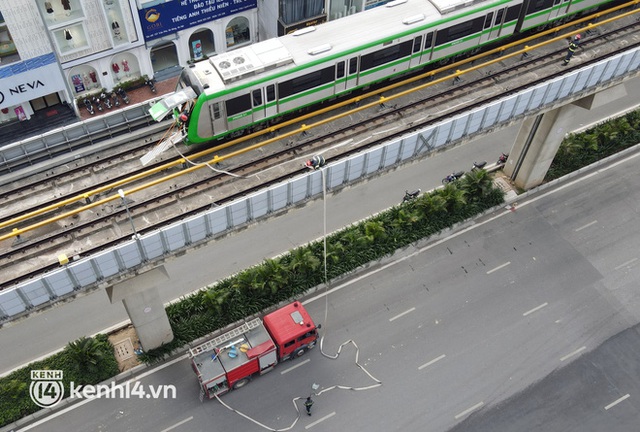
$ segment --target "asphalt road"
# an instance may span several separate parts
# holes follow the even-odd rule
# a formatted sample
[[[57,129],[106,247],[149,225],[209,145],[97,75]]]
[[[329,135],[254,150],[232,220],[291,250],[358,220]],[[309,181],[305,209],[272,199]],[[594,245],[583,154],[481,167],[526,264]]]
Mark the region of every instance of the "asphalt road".
[[[520,200],[515,211],[501,210],[438,242],[409,248],[323,296],[310,299],[307,306],[314,319],[323,324],[324,350],[332,355],[339,344],[352,338],[358,345],[360,362],[383,386],[363,391],[333,390],[315,398],[313,417],[303,416],[293,430],[334,431],[436,431],[459,430],[594,431],[627,432],[640,411],[639,349],[637,329],[626,331],[640,323],[639,260],[640,179],[637,175],[638,152],[623,161]],[[56,431],[195,431],[226,430],[261,431],[262,427],[212,401],[199,402],[197,382],[187,359],[182,357],[139,379],[144,386],[175,385],[176,398],[97,399],[75,407],[29,430]],[[258,378],[245,388],[223,396],[224,402],[271,428],[286,428],[297,416],[291,401],[296,397],[307,397],[314,382],[322,389],[335,385],[366,386],[374,383],[354,363],[355,349],[346,346],[338,360],[326,359],[317,348],[302,358],[278,366],[272,373]]]

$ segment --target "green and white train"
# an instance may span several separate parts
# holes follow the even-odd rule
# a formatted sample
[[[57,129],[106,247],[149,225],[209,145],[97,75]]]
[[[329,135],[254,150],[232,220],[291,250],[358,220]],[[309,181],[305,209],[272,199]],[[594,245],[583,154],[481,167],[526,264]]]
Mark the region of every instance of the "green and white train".
[[[556,24],[573,15],[586,13],[611,2],[600,0],[394,0],[383,6],[314,27],[303,28],[287,35],[234,50],[187,67],[180,76],[177,91],[190,86],[196,96],[195,103],[189,103],[185,142],[195,144],[237,135],[246,131],[262,128],[287,114],[348,93],[354,90],[468,53],[521,32]]]

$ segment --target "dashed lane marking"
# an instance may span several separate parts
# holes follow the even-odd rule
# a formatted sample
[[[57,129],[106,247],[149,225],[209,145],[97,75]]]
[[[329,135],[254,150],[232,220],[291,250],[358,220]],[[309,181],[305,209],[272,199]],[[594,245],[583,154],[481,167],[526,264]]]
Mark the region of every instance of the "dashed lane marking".
[[[586,346],[582,346],[582,347],[578,349],[573,352],[566,355],[560,358],[560,361],[564,361],[569,358],[575,355],[576,355],[586,349]]]
[[[405,315],[414,311],[415,311],[415,307],[413,307],[409,309],[389,319],[390,323],[391,322]]]
[[[507,266],[511,264],[511,262],[509,261],[505,263],[486,272],[486,274],[490,274]]]
[[[526,316],[539,310],[547,306],[549,304],[546,302],[542,304],[524,313],[523,312],[523,316]]]
[[[626,394],[615,401],[604,407],[605,410],[608,410],[616,405],[621,402],[625,400],[630,397],[630,394]]]
[[[446,357],[446,356],[447,355],[443,354],[438,357],[418,367],[418,370],[421,370],[433,364]]]
[[[481,402],[456,415],[455,418],[456,420],[476,410],[484,405],[484,404],[481,400]]]

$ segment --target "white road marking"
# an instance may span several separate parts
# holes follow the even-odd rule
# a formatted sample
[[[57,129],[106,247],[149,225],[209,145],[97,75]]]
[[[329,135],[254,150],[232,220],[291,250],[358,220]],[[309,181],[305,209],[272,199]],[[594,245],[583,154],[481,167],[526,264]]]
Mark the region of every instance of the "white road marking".
[[[295,365],[280,372],[281,374],[282,375],[283,375],[305,364],[311,361],[308,358],[303,361]]]
[[[176,428],[177,427],[182,425],[192,420],[193,418],[193,416],[179,422],[168,428],[161,431],[162,432],[167,432]]]
[[[581,352],[586,349],[586,346],[583,346],[575,351],[560,358],[560,361],[563,361]]]
[[[454,417],[456,420],[470,413],[483,406],[483,402],[479,402],[479,403],[458,414]]]
[[[418,370],[421,370],[429,366],[446,357],[446,356],[447,355],[443,354],[438,357],[418,367]]]
[[[316,421],[305,426],[305,429],[308,429],[329,418],[335,415],[336,413],[337,412],[333,412],[321,418]]]
[[[409,309],[389,319],[390,323],[391,322],[411,312],[415,311],[415,307],[413,307]]]
[[[511,264],[510,261],[509,261],[505,263],[486,272],[486,274],[490,274],[509,265]]]
[[[626,394],[615,401],[604,407],[605,410],[608,410],[614,406],[630,397],[630,394]]]
[[[546,302],[542,304],[524,313],[523,312],[523,316],[526,316],[543,308],[547,306],[549,304]]]
[[[595,220],[587,224],[576,229],[575,228],[575,232],[578,232],[591,226],[597,223],[599,221]]]
[[[631,264],[638,260],[638,258],[634,258],[630,260],[619,265],[614,268],[615,270],[619,270],[625,267],[626,267]]]

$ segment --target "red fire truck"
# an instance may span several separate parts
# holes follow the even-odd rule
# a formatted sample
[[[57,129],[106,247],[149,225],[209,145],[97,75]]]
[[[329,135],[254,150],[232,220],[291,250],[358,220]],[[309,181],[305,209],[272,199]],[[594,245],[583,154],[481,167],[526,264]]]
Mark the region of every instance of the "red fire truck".
[[[317,328],[306,310],[300,302],[294,302],[267,315],[261,320],[257,318],[247,322],[232,330],[191,349],[190,354],[192,365],[201,385],[201,398],[205,396],[210,399],[227,392],[232,389],[237,389],[247,384],[252,376],[269,372],[279,362],[301,356],[309,349],[314,347],[318,338]]]

